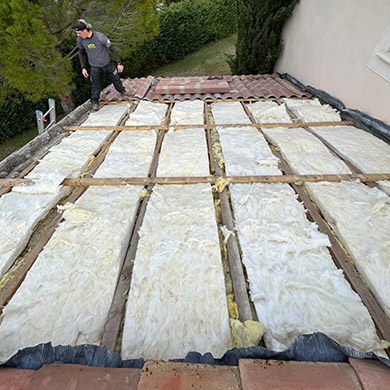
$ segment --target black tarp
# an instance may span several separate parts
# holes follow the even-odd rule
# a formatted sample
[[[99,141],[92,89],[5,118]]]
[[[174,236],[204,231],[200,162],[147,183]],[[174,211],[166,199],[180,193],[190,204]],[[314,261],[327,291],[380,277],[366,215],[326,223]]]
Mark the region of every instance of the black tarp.
[[[373,353],[362,353],[348,347],[342,346],[322,333],[317,332],[309,335],[298,336],[289,348],[281,352],[273,351],[263,347],[235,348],[226,352],[222,358],[216,360],[210,353],[202,354],[195,352],[190,352],[185,359],[176,359],[171,361],[179,362],[233,366],[237,366],[240,359],[267,359],[291,361],[320,362],[347,362],[349,357],[364,359],[378,359],[390,367],[390,360],[380,357]],[[94,345],[66,346],[52,346],[50,342],[18,351],[17,353],[1,366],[24,369],[39,369],[45,364],[76,364],[100,367],[108,367],[121,368],[125,367],[136,368],[143,368],[144,359],[138,359],[122,360],[120,353],[112,352],[103,347]]]

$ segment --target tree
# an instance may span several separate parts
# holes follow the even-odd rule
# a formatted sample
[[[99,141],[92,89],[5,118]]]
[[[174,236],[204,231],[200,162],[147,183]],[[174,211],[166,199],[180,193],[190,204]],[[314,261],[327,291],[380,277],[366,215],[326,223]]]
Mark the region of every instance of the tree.
[[[119,52],[124,56],[128,55],[136,46],[157,33],[156,0],[112,0],[108,2],[104,0],[87,1],[83,0],[2,0],[0,7],[0,39],[2,46],[0,53],[0,84],[3,88],[0,98],[0,103],[9,89],[18,90],[27,98],[32,101],[37,101],[43,97],[55,94],[59,95],[64,112],[69,113],[74,107],[71,97],[72,83],[72,71],[71,60],[77,53],[77,48],[73,46],[68,52],[64,52],[64,48],[69,47],[68,43],[72,36],[72,26],[77,19],[84,18],[93,24],[94,29],[101,31],[109,36],[111,41],[116,45]]]
[[[282,48],[281,35],[284,23],[288,19],[299,0],[237,0],[238,8],[238,30],[236,48],[236,57],[230,58],[229,63],[233,74],[248,74],[271,73]]]

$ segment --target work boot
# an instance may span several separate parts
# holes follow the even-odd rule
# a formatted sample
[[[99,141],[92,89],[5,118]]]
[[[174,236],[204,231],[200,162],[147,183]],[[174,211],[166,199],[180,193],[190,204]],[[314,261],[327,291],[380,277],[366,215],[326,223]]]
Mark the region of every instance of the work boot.
[[[91,110],[94,111],[98,111],[99,107],[98,103],[92,103],[92,105]]]
[[[125,90],[121,92],[121,96],[124,97],[132,97],[132,95],[129,91]]]

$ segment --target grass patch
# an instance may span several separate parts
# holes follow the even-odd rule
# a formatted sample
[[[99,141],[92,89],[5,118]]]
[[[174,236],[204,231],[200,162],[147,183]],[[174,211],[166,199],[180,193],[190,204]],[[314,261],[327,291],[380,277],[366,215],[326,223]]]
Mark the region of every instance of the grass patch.
[[[37,126],[31,129],[13,137],[10,139],[0,144],[0,162],[7,157],[15,151],[21,148],[31,140],[38,135],[38,131]]]
[[[185,76],[203,76],[212,74],[213,75],[230,75],[231,73],[230,69],[227,63],[225,54],[235,54],[235,46],[237,35],[235,34],[228,37],[207,44],[197,51],[188,55],[183,60],[168,64],[160,68],[153,72],[154,76],[164,77]]]

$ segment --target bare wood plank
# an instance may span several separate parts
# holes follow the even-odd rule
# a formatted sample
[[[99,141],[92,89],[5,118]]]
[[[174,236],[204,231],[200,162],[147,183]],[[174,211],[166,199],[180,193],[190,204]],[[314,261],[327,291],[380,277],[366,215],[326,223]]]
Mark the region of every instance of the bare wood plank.
[[[359,180],[362,182],[373,182],[381,180],[390,180],[390,174],[338,174],[308,175],[295,175],[290,175],[238,176],[226,176],[227,179],[236,184],[251,183],[294,183],[317,182],[334,182]],[[80,186],[112,186],[135,185],[168,184],[188,184],[207,183],[214,184],[219,176],[189,176],[187,177],[140,177],[118,178],[68,178],[64,179],[61,185],[77,187]]]
[[[337,126],[354,125],[355,122],[345,121],[343,122],[318,122],[296,123],[272,123],[260,124],[256,123],[244,124],[230,124],[206,125],[202,124],[182,125],[172,125],[140,126],[141,125],[133,126],[68,126],[63,129],[70,131],[76,131],[80,130],[85,131],[112,130],[125,131],[137,131],[158,130],[181,129],[208,128],[212,129],[216,127],[223,128],[238,128],[245,127],[268,128],[282,127],[285,128],[295,128],[308,126],[312,127]]]
[[[228,239],[226,244],[227,248],[227,255],[229,264],[229,268],[232,281],[233,291],[239,314],[239,320],[242,322],[253,319],[250,306],[245,277],[238,246],[236,235],[232,234]],[[230,207],[226,187],[219,195],[221,211],[222,224],[226,226],[230,231],[234,231],[234,225]],[[216,164],[217,173],[220,174],[222,173],[219,167]]]
[[[239,320],[242,322],[253,319],[250,304],[246,283],[246,280],[239,250],[237,238],[235,234],[233,234],[228,239],[226,243],[227,249],[227,256],[235,301],[237,305],[239,316]],[[228,194],[226,187],[219,195],[221,211],[221,216],[222,224],[226,226],[230,231],[234,231],[234,225],[232,213],[229,202]],[[219,165],[215,163],[212,144],[210,148],[211,153],[210,157],[214,162],[215,171],[218,177],[223,177],[223,172]],[[208,107],[205,104],[205,119],[207,124],[209,125]],[[210,136],[210,144],[211,142],[211,134]]]
[[[107,186],[136,185],[140,185],[142,186],[156,184],[189,184],[206,183],[215,184],[216,178],[209,176],[204,177],[150,177],[140,178],[138,177],[128,178],[68,178],[64,179],[61,185],[77,187],[80,186]]]
[[[210,173],[213,174],[216,172],[215,165],[215,160],[214,160],[212,144],[210,127],[209,126],[208,107],[207,103],[204,103],[204,122],[207,126],[206,131],[206,137],[208,153],[210,166]]]
[[[384,180],[390,180],[390,174],[375,174],[321,174],[299,175],[286,175],[250,176],[228,176],[232,183],[253,183],[257,182],[268,183],[276,183],[319,182],[332,182],[351,181],[358,180],[362,182],[372,182]]]
[[[169,125],[171,119],[171,115],[174,104],[175,103],[170,103],[168,109],[168,111],[167,111],[164,123],[164,125]]]
[[[5,186],[10,187],[23,185],[25,186],[29,186],[35,183],[34,182],[34,181],[30,179],[18,178],[8,178],[10,179],[4,178],[6,179],[0,179],[0,186]]]
[[[25,257],[12,278],[8,279],[6,283],[0,291],[0,314],[5,306],[12,297],[23,281],[27,273],[46,244],[52,236],[62,218],[63,212],[59,212],[50,224],[47,230],[32,249]],[[114,141],[119,134],[119,132],[113,132],[107,141],[100,148],[97,156],[90,165],[86,167],[83,176],[92,177],[93,175],[104,160],[106,155],[108,146]],[[85,192],[86,187],[74,188],[68,198],[68,202],[73,203]]]

